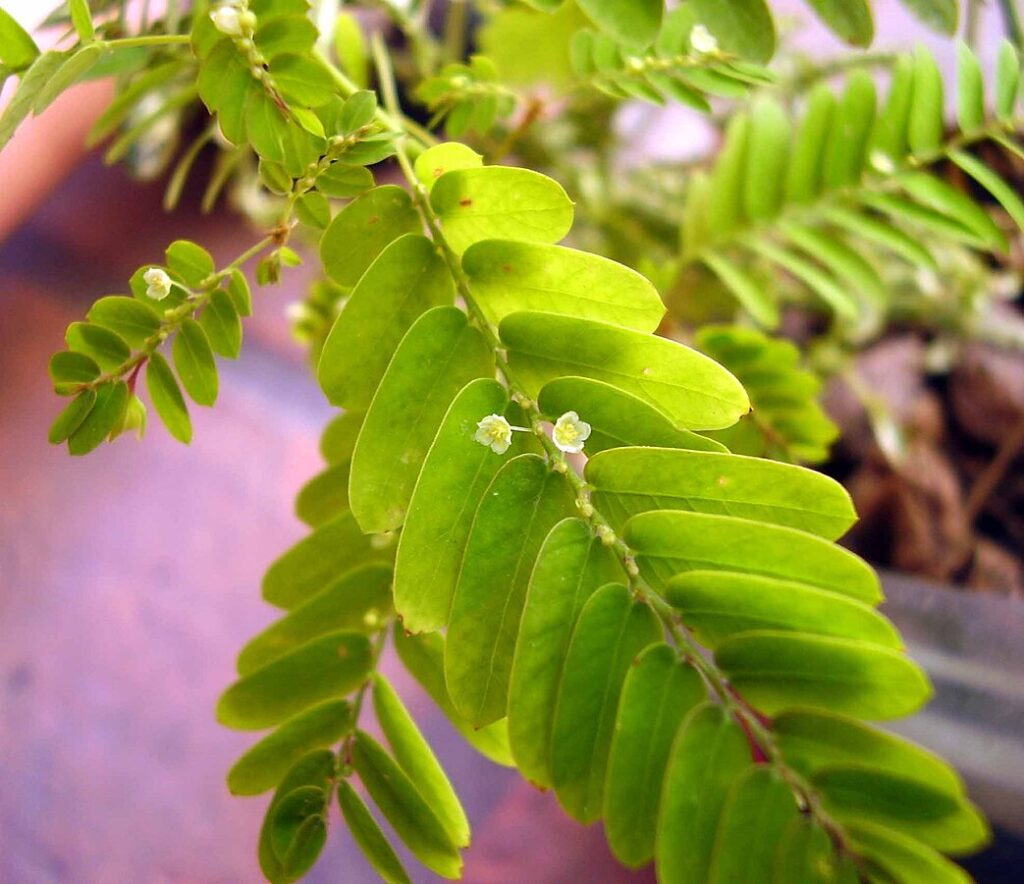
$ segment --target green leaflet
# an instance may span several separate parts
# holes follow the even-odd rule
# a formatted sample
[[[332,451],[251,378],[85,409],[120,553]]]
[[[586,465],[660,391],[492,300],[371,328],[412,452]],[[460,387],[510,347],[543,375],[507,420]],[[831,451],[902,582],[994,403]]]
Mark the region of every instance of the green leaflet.
[[[696,20],[706,26],[717,39],[723,49],[760,63],[768,62],[774,53],[776,36],[773,18],[764,0],[732,0],[726,4],[718,0],[690,0],[688,6],[692,7]]]
[[[931,697],[932,689],[923,671],[907,657],[891,650],[859,641],[782,632],[764,631],[736,635],[720,644],[715,655],[716,662],[728,675],[733,685],[758,709],[769,715],[796,706],[828,710],[868,719],[881,720],[905,716],[917,711]]]
[[[641,572],[662,587],[672,575],[685,571],[710,569],[755,574],[795,581],[846,595],[874,605],[883,598],[877,575],[867,563],[849,551],[814,535],[792,529],[739,518],[684,511],[661,510],[643,513],[633,517],[625,524],[625,541],[636,551]]]
[[[748,574],[697,570],[678,575],[669,581],[667,599],[683,613],[683,619],[704,646],[712,649],[733,634],[757,630],[782,630],[859,639],[895,649],[902,648],[900,636],[889,621],[866,604],[836,593],[810,587],[804,584]]]
[[[216,353],[227,358],[234,359],[239,356],[242,342],[242,328],[239,314],[229,294],[222,289],[216,289],[211,294],[210,298],[199,319],[200,325],[206,333],[211,349]]]
[[[957,117],[960,128],[966,134],[974,133],[984,126],[986,114],[985,109],[984,82],[980,64],[977,57],[966,43],[958,39],[956,43],[957,63]]]
[[[786,184],[786,197],[795,202],[806,202],[817,196],[821,191],[824,147],[833,123],[836,101],[833,93],[827,84],[822,83],[815,87],[809,94],[805,111],[796,133],[791,155]]]
[[[362,193],[337,214],[322,236],[320,243],[320,256],[325,270],[335,281],[344,286],[354,286],[363,274],[387,245],[404,234],[420,232],[421,223],[408,192],[396,185],[384,185]]]
[[[750,110],[749,136],[751,145],[756,145],[756,149],[747,150],[746,156],[744,203],[746,217],[754,221],[774,217],[778,212],[782,203],[791,138],[789,119],[785,109],[774,99],[763,97],[754,101]]]
[[[779,225],[779,229],[791,243],[810,257],[816,258],[839,280],[859,293],[862,301],[879,309],[883,309],[889,299],[889,291],[881,276],[872,264],[858,253],[856,249],[829,233],[825,233],[813,227],[790,222],[784,222]]]
[[[776,328],[780,320],[778,308],[771,296],[757,280],[734,263],[716,252],[706,252],[701,255],[701,260],[707,268],[713,272],[729,290],[740,304],[760,326],[770,329]]]
[[[848,43],[855,46],[864,47],[870,46],[874,36],[874,26],[871,10],[866,0],[807,0],[830,29]]]
[[[39,50],[32,38],[8,12],[0,9],[0,63],[10,71],[18,71],[29,67],[39,55]]]
[[[185,240],[178,240],[171,243],[167,248],[165,254],[168,269],[179,277],[190,286],[199,286],[210,276],[215,272],[215,263],[209,252],[195,243]]]
[[[297,880],[305,875],[312,867],[326,843],[327,828],[325,811],[330,797],[328,792],[316,786],[304,786],[290,792],[278,802],[270,816],[270,844],[289,880]]]
[[[131,351],[126,341],[118,334],[101,326],[82,322],[74,322],[69,325],[65,334],[65,339],[69,349],[90,357],[103,371],[112,372],[118,369],[131,355]]]
[[[312,527],[320,525],[339,515],[348,508],[348,489],[350,462],[346,462],[328,467],[308,481],[300,490],[296,499],[296,514],[303,522]]]
[[[654,448],[607,450],[588,460],[584,475],[595,488],[594,504],[620,529],[631,516],[655,509],[674,509],[740,517],[795,528],[835,540],[855,522],[856,515],[847,492],[836,481],[802,467],[729,454]]]
[[[248,281],[242,271],[234,268],[228,278],[226,290],[240,316],[247,317],[252,315],[252,296]]]
[[[892,253],[913,264],[917,264],[938,271],[934,255],[915,238],[887,222],[875,217],[863,215],[852,209],[835,205],[824,212],[826,218],[837,226],[865,240],[882,246]]]
[[[817,295],[843,320],[852,321],[858,318],[859,307],[856,299],[815,263],[772,242],[758,239],[749,243],[752,250],[772,262],[779,265],[803,283]]]
[[[461,714],[476,726],[487,724],[505,716],[511,666],[531,571],[545,537],[556,522],[572,513],[572,496],[566,479],[549,469],[542,458],[528,454],[512,459],[496,474],[477,510],[467,544],[453,601],[445,655],[445,676],[453,702]]]
[[[149,358],[146,369],[147,388],[152,402],[157,413],[172,436],[179,441],[188,444],[192,437],[192,428],[187,407],[179,386],[169,365],[163,355],[155,351]]]
[[[853,863],[847,858],[838,856],[827,832],[813,821],[802,815],[790,822],[783,833],[776,850],[773,884],[857,884],[861,880]]]
[[[668,417],[680,429],[713,429],[731,425],[750,407],[746,394],[734,377],[710,359],[676,342],[603,323],[544,313],[525,312],[512,314],[503,320],[500,327],[501,340],[507,345],[512,370],[531,395],[537,395],[544,384],[561,375],[583,376],[608,383],[645,400]]]
[[[1009,40],[1004,39],[1000,45],[997,63],[996,90],[995,106],[998,118],[1012,128],[1019,91],[1021,75],[1021,57],[1016,47]]]
[[[321,436],[320,445],[320,454],[329,465],[340,465],[348,462],[351,458],[360,429],[365,416],[365,412],[355,411],[347,411],[335,416],[326,426]]]
[[[630,669],[624,684],[608,761],[604,802],[605,830],[612,853],[629,867],[639,867],[653,858],[661,787],[673,741],[686,714],[698,703],[706,699],[706,690],[695,670],[684,663],[672,647],[659,642],[645,650]]]
[[[161,323],[160,316],[150,307],[134,298],[123,296],[107,296],[96,301],[87,313],[87,321],[116,333],[135,349],[141,347],[145,341],[159,330]]]
[[[381,810],[395,831],[410,850],[425,866],[445,878],[459,878],[462,862],[458,851],[436,816],[407,775],[391,756],[370,735],[358,730],[352,749],[352,765],[373,800]]]
[[[271,604],[287,609],[293,609],[329,586],[341,575],[363,563],[387,558],[386,547],[361,532],[350,512],[346,512],[320,526],[272,563],[263,578],[262,590],[263,598]]]
[[[885,878],[915,884],[970,884],[972,879],[964,871],[937,852],[922,844],[916,839],[884,827],[867,822],[850,822],[846,827],[855,846],[869,858],[869,869],[880,870]]]
[[[912,11],[922,22],[939,31],[948,34],[955,33],[958,22],[958,0],[902,0],[903,5]]]
[[[674,884],[703,884],[708,881],[715,835],[721,814],[733,783],[750,765],[750,751],[742,730],[724,708],[703,703],[688,714],[672,747],[662,790],[655,851],[656,866],[659,879]]]
[[[644,48],[653,41],[657,35],[661,24],[664,8],[663,0],[579,0],[579,5],[593,22],[619,40]]]
[[[836,107],[824,148],[822,173],[825,186],[830,189],[843,187],[859,181],[865,164],[868,141],[875,118],[877,105],[875,85],[871,75],[864,71],[856,71],[850,76],[845,89]]]
[[[838,434],[838,429],[828,418],[818,403],[822,385],[817,376],[802,367],[800,352],[791,342],[770,337],[752,329],[735,326],[704,325],[697,334],[696,343],[699,348],[734,373],[747,389],[752,405],[752,412],[735,425],[714,434],[716,439],[726,444],[734,453],[769,457],[789,462],[813,462],[827,459],[830,444]]]
[[[343,780],[338,785],[338,800],[343,817],[354,839],[369,862],[387,884],[409,884],[410,880],[408,875],[380,827],[361,798],[349,782]]]
[[[799,816],[791,786],[770,766],[749,767],[734,783],[727,797],[718,826],[707,880],[713,884],[728,884],[770,882],[773,874],[776,849],[786,830]]]
[[[989,842],[991,834],[982,816],[966,798],[936,789],[929,783],[888,771],[880,771],[860,762],[824,767],[814,775],[812,782],[823,799],[825,808],[839,820],[867,820],[896,828],[930,846],[948,853],[961,854],[977,851]]]
[[[78,81],[96,65],[105,52],[105,47],[97,43],[93,43],[74,50],[50,76],[46,83],[36,95],[32,105],[33,114],[37,116],[43,113],[59,95]]]
[[[924,206],[951,218],[968,230],[990,249],[1004,253],[1008,247],[1006,236],[988,213],[969,196],[941,179],[924,173],[905,173],[897,179],[902,187],[917,201]]]
[[[0,150],[7,144],[20,124],[28,115],[36,98],[58,68],[62,65],[68,53],[54,50],[49,50],[35,57],[28,69],[20,78],[17,89],[0,116]]]
[[[334,784],[335,768],[335,757],[331,751],[325,749],[312,751],[303,756],[288,770],[277,789],[267,810],[259,837],[258,856],[261,869],[266,878],[274,884],[296,880],[297,876],[285,867],[272,845],[275,813],[289,795],[308,786],[314,786],[328,796]]]
[[[373,689],[373,706],[378,721],[398,762],[439,820],[456,847],[467,847],[470,842],[470,826],[460,802],[447,776],[412,718],[391,685],[379,673],[374,676]]]
[[[95,29],[89,7],[88,0],[69,0],[68,7],[72,23],[80,39],[84,43],[93,40],[95,36]]]
[[[483,167],[483,157],[467,146],[458,142],[447,142],[430,147],[418,156],[415,161],[415,171],[418,179],[428,190],[432,188],[437,179],[447,172],[462,169]]]
[[[665,312],[659,293],[645,277],[622,264],[585,252],[554,245],[498,240],[485,240],[472,245],[463,255],[463,267],[475,299],[491,323],[497,326],[506,315],[521,311],[538,310],[606,322],[645,332],[655,332]]]
[[[573,204],[559,184],[548,177],[527,169],[493,166],[455,170],[445,173],[436,182],[430,193],[431,206],[441,219],[446,241],[459,254],[474,243],[487,239],[507,239],[530,242],[553,243],[563,238],[568,232],[573,220]]]
[[[663,630],[657,617],[647,604],[634,600],[626,586],[610,584],[595,592],[583,607],[571,638],[559,687],[551,741],[551,770],[554,787],[559,801],[570,815],[584,823],[596,820],[603,810],[605,776],[623,683],[635,659],[643,649],[661,639]]]
[[[190,318],[185,318],[172,344],[172,353],[174,364],[185,390],[195,403],[204,406],[214,406],[218,393],[218,378],[213,355],[208,338],[198,322]]]
[[[735,114],[727,125],[723,146],[713,169],[706,216],[708,229],[713,240],[726,236],[737,227],[742,217],[744,189],[743,175],[746,169],[746,158],[749,144],[750,120],[746,114]]]
[[[244,676],[301,646],[324,633],[343,630],[371,633],[380,627],[391,610],[391,566],[378,562],[358,566],[340,576],[322,591],[300,604],[248,642],[239,654],[237,665],[239,674]]]
[[[54,384],[54,390],[59,395],[71,395],[78,391],[80,385],[89,383],[99,377],[101,372],[98,364],[87,354],[69,350],[55,352],[48,365],[48,372]]]
[[[333,164],[317,176],[316,183],[317,190],[324,196],[342,199],[350,199],[358,196],[374,187],[374,179],[372,173],[366,168],[359,166],[347,166],[340,162]]]
[[[328,102],[335,94],[336,88],[330,74],[325,65],[314,58],[293,53],[286,53],[272,58],[269,67],[275,84],[286,99],[306,107],[318,107]]]
[[[958,774],[942,759],[925,749],[897,736],[835,713],[826,711],[790,710],[776,717],[773,722],[773,732],[787,763],[809,776],[826,766],[855,762],[869,764],[874,768],[899,774],[929,783],[932,787],[955,796],[964,794],[964,786]]]
[[[898,57],[893,68],[892,78],[887,97],[876,121],[869,148],[889,158],[894,163],[902,161],[908,151],[908,124],[913,97],[914,81],[914,60],[912,56],[905,54]]]
[[[725,452],[725,446],[704,436],[676,428],[667,417],[641,399],[603,382],[586,378],[562,377],[549,382],[539,391],[538,404],[543,414],[553,421],[567,411],[576,411],[583,420],[591,424],[592,432],[586,443],[586,451],[589,457],[605,449],[633,446],[651,446]]]
[[[1024,227],[1024,203],[1013,187],[1008,184],[1000,175],[975,157],[962,151],[957,150],[948,152],[950,159],[990,193],[1001,205],[1019,227]]]
[[[367,408],[402,338],[417,319],[430,308],[453,303],[454,287],[446,265],[429,240],[418,234],[406,234],[387,245],[366,271],[345,303],[324,344],[318,367],[318,379],[330,403],[348,408]]]
[[[908,123],[908,141],[911,151],[918,156],[927,157],[937,151],[942,143],[944,126],[944,95],[942,77],[936,62],[930,53],[923,47],[919,46],[914,51],[913,94]]]
[[[481,378],[466,384],[452,403],[428,452],[410,501],[405,524],[398,545],[395,568],[395,606],[405,630],[414,633],[439,629],[447,624],[466,544],[475,513],[487,487],[497,472],[507,461],[520,452],[516,444],[501,456],[473,439],[477,422],[487,415],[504,413],[508,405],[508,393],[497,381]]]
[[[559,686],[571,638],[581,611],[588,600],[600,587],[623,579],[623,572],[613,554],[592,532],[588,524],[580,519],[568,518],[555,525],[544,540],[531,574],[510,676],[508,709],[509,739],[517,767],[525,778],[542,788],[552,786],[551,744]]]
[[[349,494],[353,514],[364,532],[385,532],[401,527],[421,468],[446,412],[457,394],[470,380],[494,375],[493,353],[478,330],[468,324],[466,315],[456,308],[443,306],[430,309],[415,322],[403,338],[375,394],[363,424],[352,459]]]
[[[48,441],[52,444],[59,444],[65,441],[80,426],[94,406],[97,400],[97,393],[90,389],[86,389],[76,396],[61,412],[52,424],[48,434]]]
[[[217,719],[226,726],[243,730],[264,728],[276,725],[309,706],[327,699],[353,691],[368,675],[373,664],[369,639],[363,634],[347,631],[340,631],[320,637],[262,667],[237,681],[224,692],[217,705]]]
[[[353,723],[351,707],[345,700],[331,700],[311,708],[284,722],[272,733],[255,744],[236,761],[227,775],[228,789],[235,795],[256,795],[275,787],[295,762],[312,750],[330,746],[351,730]]]
[[[396,651],[404,666],[411,673],[467,741],[485,756],[497,764],[509,767],[515,766],[509,748],[507,722],[503,719],[481,728],[476,728],[459,714],[451,700],[445,681],[444,670],[444,637],[438,633],[426,633],[414,636],[408,635],[397,625],[394,634]]]
[[[71,455],[80,456],[89,453],[101,444],[121,422],[129,403],[129,390],[124,382],[103,384],[95,389],[96,399],[91,409],[68,437],[68,445]]]

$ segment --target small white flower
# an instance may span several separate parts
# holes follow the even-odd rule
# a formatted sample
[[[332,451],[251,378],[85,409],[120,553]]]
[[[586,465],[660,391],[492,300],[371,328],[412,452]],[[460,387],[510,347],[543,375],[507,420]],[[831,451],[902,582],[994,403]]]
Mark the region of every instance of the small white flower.
[[[554,425],[552,437],[557,448],[563,452],[575,454],[583,450],[585,441],[589,438],[592,429],[590,424],[581,420],[575,411],[569,411],[560,416]]]
[[[492,451],[500,455],[508,451],[511,444],[513,428],[505,418],[498,414],[491,414],[480,420],[477,424],[477,429],[474,435],[474,440],[480,444],[491,448]]]
[[[695,24],[690,33],[690,45],[695,52],[700,55],[707,55],[712,54],[718,51],[718,44],[717,40],[711,32],[703,24]]]
[[[238,37],[243,36],[243,28],[240,10],[233,5],[222,5],[210,12],[210,17],[216,29],[227,36]]]
[[[167,273],[161,268],[152,267],[143,274],[143,279],[147,286],[146,294],[149,298],[160,301],[169,295],[171,286],[171,280]]]
[[[869,162],[872,168],[881,174],[890,175],[894,173],[896,169],[895,163],[889,155],[880,150],[875,150],[870,153]]]

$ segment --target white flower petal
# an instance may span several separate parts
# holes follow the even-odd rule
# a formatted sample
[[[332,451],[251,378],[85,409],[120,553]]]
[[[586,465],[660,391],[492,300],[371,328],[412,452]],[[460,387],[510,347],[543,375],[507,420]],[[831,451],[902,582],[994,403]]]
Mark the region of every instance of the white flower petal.
[[[497,454],[503,454],[510,448],[512,436],[512,428],[504,417],[498,414],[492,414],[485,417],[478,422],[476,431],[473,438],[478,443],[488,447]]]

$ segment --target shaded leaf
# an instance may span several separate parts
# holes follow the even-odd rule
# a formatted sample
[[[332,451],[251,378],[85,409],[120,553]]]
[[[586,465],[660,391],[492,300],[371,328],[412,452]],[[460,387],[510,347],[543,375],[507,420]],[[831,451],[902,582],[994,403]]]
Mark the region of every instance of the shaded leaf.
[[[453,602],[445,652],[445,676],[453,702],[462,715],[476,725],[487,724],[505,716],[512,660],[533,564],[547,534],[557,521],[572,513],[572,495],[565,478],[549,470],[542,458],[527,454],[508,461],[494,477],[477,509],[465,552]],[[494,575],[502,575],[497,584]]]
[[[227,775],[228,789],[235,795],[256,795],[275,787],[295,763],[312,750],[330,746],[351,730],[353,723],[351,707],[345,700],[332,700],[313,707],[286,721],[270,734],[255,744],[234,763]]]
[[[224,726],[242,730],[261,729],[279,724],[311,705],[355,690],[369,675],[372,665],[370,642],[365,635],[349,631],[341,631],[320,637],[258,669],[237,681],[223,693],[217,705],[217,718]]]
[[[653,858],[661,787],[673,741],[686,714],[698,703],[706,699],[706,690],[695,670],[684,663],[671,646],[660,643],[645,649],[630,669],[623,687],[608,763],[604,801],[605,827],[609,845],[617,858],[629,867],[639,867]]]
[[[531,574],[510,676],[508,710],[509,738],[516,764],[524,777],[543,788],[552,785],[551,762],[551,744],[559,686],[574,628],[585,603],[600,587],[623,579],[623,573],[612,552],[595,536],[586,522],[570,517],[556,524],[544,540]]]
[[[473,379],[493,376],[493,353],[478,330],[468,323],[466,315],[454,307],[435,307],[418,318],[403,338],[375,394],[358,437],[352,460],[349,494],[353,514],[364,532],[392,531],[402,525],[421,467],[448,409],[458,392]]]

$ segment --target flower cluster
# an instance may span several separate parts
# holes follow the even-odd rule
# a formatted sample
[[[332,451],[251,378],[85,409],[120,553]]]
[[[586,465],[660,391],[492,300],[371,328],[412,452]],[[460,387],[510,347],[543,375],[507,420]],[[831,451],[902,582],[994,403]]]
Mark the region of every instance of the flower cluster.
[[[256,25],[256,16],[246,8],[244,0],[228,0],[210,12],[210,17],[214,25],[221,33],[234,38],[238,38],[251,35]]]
[[[491,414],[478,421],[473,440],[499,454],[505,454],[511,445],[513,431],[530,432],[528,428],[511,426],[503,415]],[[591,424],[581,420],[575,411],[569,411],[560,416],[553,426],[552,439],[555,445],[560,451],[573,454],[580,453],[591,433]]]

